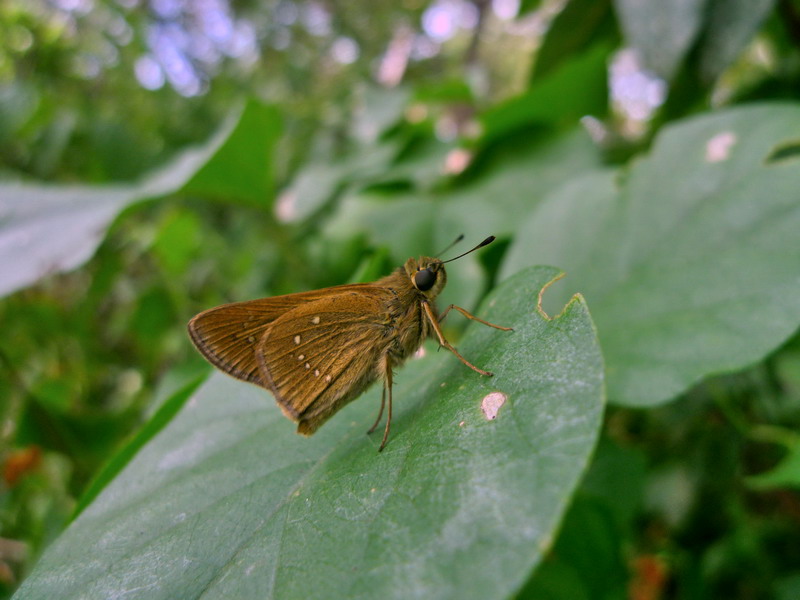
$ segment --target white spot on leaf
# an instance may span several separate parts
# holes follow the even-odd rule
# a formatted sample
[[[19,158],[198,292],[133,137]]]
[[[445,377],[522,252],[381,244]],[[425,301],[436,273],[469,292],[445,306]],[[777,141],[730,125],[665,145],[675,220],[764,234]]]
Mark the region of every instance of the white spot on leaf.
[[[507,400],[507,396],[500,392],[491,392],[482,399],[481,408],[487,421],[496,419],[500,408]]]
[[[723,132],[716,135],[709,140],[706,145],[706,152],[705,157],[708,162],[712,163],[721,162],[729,158],[731,149],[737,141],[736,135],[731,132]]]

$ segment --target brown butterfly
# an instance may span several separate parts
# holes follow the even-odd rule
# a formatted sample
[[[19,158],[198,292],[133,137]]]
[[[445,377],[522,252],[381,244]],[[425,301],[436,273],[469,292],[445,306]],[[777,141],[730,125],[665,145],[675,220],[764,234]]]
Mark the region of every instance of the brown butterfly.
[[[426,338],[433,337],[468,367],[485,377],[493,374],[470,364],[445,338],[439,324],[452,308],[468,318],[504,331],[512,330],[477,318],[461,307],[451,305],[439,316],[434,301],[448,281],[444,265],[494,241],[493,235],[474,248],[448,261],[429,257],[409,258],[403,267],[373,283],[353,284],[223,305],[198,314],[188,324],[189,334],[196,347],[209,362],[231,376],[263,387],[271,391],[284,414],[298,424],[297,432],[309,436],[341,408],[357,397],[379,378],[385,382],[378,418],[367,433],[372,433],[381,420],[388,392],[388,415],[380,450],[385,447],[389,435],[392,413],[392,371],[418,350]]]

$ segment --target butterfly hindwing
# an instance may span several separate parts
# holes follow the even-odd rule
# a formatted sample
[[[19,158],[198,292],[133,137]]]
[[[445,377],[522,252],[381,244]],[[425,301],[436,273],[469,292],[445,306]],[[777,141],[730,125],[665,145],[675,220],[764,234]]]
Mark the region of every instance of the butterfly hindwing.
[[[257,349],[257,356],[261,369],[261,377],[272,390],[280,406],[289,417],[299,422],[299,432],[310,434],[342,406],[362,393],[374,380],[382,375],[380,359],[391,342],[392,323],[386,307],[393,298],[392,292],[374,286],[363,286],[361,290],[351,289],[300,305],[282,315],[267,327]]]

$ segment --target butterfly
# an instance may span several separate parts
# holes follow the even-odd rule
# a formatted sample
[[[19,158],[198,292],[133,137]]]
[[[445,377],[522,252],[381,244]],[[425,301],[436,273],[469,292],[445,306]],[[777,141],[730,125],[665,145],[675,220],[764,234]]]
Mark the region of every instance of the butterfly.
[[[494,241],[493,235],[470,250],[446,262],[434,257],[409,258],[402,267],[375,282],[341,285],[322,289],[222,305],[202,312],[189,321],[188,330],[194,345],[211,364],[235,378],[261,386],[272,392],[283,414],[298,424],[297,432],[309,436],[344,406],[362,394],[371,384],[380,379],[384,384],[379,414],[368,434],[376,429],[387,406],[387,420],[379,451],[383,450],[388,440],[392,416],[393,371],[417,351],[428,337],[434,338],[468,367],[485,377],[493,374],[470,363],[444,337],[440,323],[452,309],[470,319],[503,331],[512,329],[486,322],[453,304],[439,314],[434,301],[448,282],[444,265]]]

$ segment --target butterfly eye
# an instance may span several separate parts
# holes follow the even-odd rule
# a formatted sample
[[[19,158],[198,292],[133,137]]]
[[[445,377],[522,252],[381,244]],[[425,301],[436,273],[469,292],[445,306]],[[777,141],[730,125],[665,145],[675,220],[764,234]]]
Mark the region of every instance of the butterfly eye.
[[[418,271],[413,275],[413,280],[415,287],[421,291],[427,291],[432,288],[436,280],[436,276],[430,269],[426,268]]]

